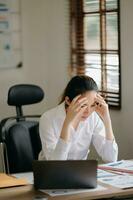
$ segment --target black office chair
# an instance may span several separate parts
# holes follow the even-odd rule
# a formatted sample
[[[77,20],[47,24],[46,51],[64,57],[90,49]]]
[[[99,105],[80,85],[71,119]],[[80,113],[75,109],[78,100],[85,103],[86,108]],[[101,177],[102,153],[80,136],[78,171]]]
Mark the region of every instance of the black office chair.
[[[39,120],[40,115],[29,116],[23,115],[22,105],[28,105],[40,102],[44,97],[44,93],[43,91],[39,86],[27,84],[21,84],[19,85],[15,85],[10,88],[8,94],[8,105],[17,107],[16,108],[16,116],[6,118],[1,121],[0,126],[0,141],[4,148],[4,155],[5,169],[7,173],[12,173],[25,172],[32,171],[32,162],[33,160],[38,158],[38,155],[41,149],[41,141],[40,141],[38,125],[39,125],[38,118]]]

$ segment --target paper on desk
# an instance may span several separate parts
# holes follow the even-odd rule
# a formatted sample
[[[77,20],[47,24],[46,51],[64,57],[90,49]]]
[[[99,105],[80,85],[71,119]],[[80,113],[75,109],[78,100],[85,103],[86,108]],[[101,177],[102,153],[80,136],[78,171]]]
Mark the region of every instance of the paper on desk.
[[[40,190],[40,191],[45,193],[49,195],[54,197],[54,196],[69,195],[77,194],[82,193],[89,192],[93,192],[100,191],[108,189],[100,185],[98,185],[97,188],[91,189],[62,189],[48,190]]]
[[[111,177],[101,178],[98,179],[99,181],[110,185],[124,189],[133,187],[133,176],[131,175],[116,175],[115,177]]]
[[[108,172],[104,170],[98,169],[97,172],[97,178],[103,178],[108,177],[112,177],[116,176],[116,174],[109,172]]]
[[[118,172],[125,173],[133,174],[133,160],[123,160],[119,161],[111,163],[100,165],[98,167],[99,169],[108,170],[114,171]]]
[[[116,167],[122,169],[133,170],[133,160],[120,160],[122,161],[118,161],[118,165],[116,162],[116,165],[113,167]],[[109,166],[113,166],[113,164],[112,165],[110,164]]]
[[[27,172],[23,173],[19,173],[13,174],[11,175],[17,178],[25,178],[29,184],[33,184],[33,172]]]
[[[133,170],[133,160],[120,160],[120,161],[109,163],[101,165],[102,166],[108,166],[113,168],[124,169],[129,170]]]

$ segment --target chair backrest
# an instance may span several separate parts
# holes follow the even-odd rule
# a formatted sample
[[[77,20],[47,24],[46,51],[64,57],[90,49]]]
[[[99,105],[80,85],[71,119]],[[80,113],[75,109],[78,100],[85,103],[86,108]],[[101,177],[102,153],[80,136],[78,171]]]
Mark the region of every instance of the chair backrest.
[[[19,121],[19,117],[22,117],[23,115],[22,106],[24,105],[28,105],[40,102],[44,97],[44,93],[42,89],[38,86],[29,84],[18,84],[20,85],[15,85],[10,88],[9,89],[8,93],[8,97],[7,101],[8,105],[13,106],[17,107],[16,108],[16,113]]]
[[[39,87],[34,85],[24,84],[20,84],[22,85],[16,85],[10,88],[8,94],[8,104],[14,106],[16,106],[16,109],[17,115],[13,117],[9,117],[2,120],[0,125],[0,139],[5,145],[5,150],[6,152],[4,153],[5,159],[6,171],[10,173],[25,172],[32,171],[32,162],[33,160],[38,158],[38,155],[41,149],[41,141],[39,135],[39,130],[38,128],[39,124],[38,119],[40,115],[27,116],[23,114],[22,106],[31,104],[39,102],[43,99],[44,95],[44,94],[43,90]]]

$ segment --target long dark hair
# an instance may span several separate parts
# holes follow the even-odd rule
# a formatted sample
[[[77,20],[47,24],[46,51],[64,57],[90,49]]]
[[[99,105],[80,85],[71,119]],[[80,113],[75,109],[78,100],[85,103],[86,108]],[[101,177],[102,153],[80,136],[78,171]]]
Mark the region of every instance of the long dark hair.
[[[85,75],[80,75],[82,76],[74,76],[68,83],[65,89],[60,102],[61,104],[64,101],[66,96],[70,98],[69,99],[71,102],[77,95],[85,93],[85,92],[95,90],[93,91],[98,91],[98,87],[95,81],[90,77]]]

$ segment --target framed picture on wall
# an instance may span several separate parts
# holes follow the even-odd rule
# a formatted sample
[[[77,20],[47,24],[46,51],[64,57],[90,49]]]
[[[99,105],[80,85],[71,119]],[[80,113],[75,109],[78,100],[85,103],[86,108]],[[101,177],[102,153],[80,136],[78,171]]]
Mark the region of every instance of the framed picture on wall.
[[[21,67],[22,65],[22,46],[21,39],[22,35],[21,22],[21,9],[20,11],[21,4],[20,0],[0,0],[0,68],[10,68]]]

